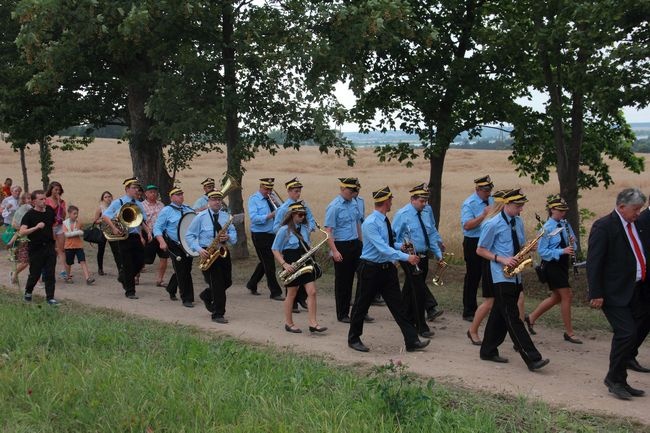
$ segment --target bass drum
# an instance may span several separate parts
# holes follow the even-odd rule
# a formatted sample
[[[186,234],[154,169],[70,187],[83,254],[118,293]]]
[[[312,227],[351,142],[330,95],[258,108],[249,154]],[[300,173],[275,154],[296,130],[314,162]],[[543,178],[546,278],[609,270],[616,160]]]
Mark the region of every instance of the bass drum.
[[[196,213],[192,212],[183,215],[179,223],[178,228],[178,238],[180,242],[181,246],[185,253],[189,256],[198,257],[199,253],[192,250],[189,245],[185,239],[185,234],[186,234],[191,223],[196,216]]]

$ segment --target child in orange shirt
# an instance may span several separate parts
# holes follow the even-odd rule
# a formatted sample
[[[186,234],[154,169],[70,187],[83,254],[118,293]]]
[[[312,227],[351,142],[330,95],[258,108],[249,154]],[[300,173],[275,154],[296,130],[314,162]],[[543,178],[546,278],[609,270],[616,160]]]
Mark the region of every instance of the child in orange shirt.
[[[83,248],[83,233],[78,222],[79,209],[76,206],[70,205],[67,211],[69,218],[63,221],[63,231],[65,239],[64,247],[66,260],[65,268],[67,273],[65,283],[73,283],[71,272],[71,267],[74,263],[75,256],[80,265],[86,279],[86,283],[90,285],[94,283],[95,279],[91,277],[85,260],[85,254]]]

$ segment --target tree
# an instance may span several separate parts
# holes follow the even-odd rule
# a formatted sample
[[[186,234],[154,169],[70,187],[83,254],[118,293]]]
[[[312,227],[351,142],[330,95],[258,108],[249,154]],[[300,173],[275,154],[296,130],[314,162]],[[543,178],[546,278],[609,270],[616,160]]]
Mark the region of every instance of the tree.
[[[519,54],[502,50],[503,40],[510,36],[501,30],[508,13],[499,5],[481,0],[451,0],[437,1],[381,0],[340,2],[331,11],[330,19],[321,32],[327,39],[322,48],[321,69],[329,71],[332,77],[347,79],[358,100],[351,112],[352,119],[359,123],[362,131],[398,129],[419,135],[422,145],[422,156],[430,161],[429,185],[431,190],[430,202],[439,223],[443,167],[447,149],[455,137],[463,131],[478,132],[482,125],[498,123],[504,119],[513,100],[523,90],[512,78],[512,60]],[[377,150],[380,160],[395,158],[407,162],[419,156],[408,144],[383,146]]]
[[[545,112],[539,113],[521,106],[512,117],[515,141],[511,158],[521,175],[530,175],[533,182],[546,183],[549,179],[550,169],[556,167],[560,187],[560,194],[569,204],[568,220],[573,227],[579,227],[579,190],[611,185],[614,181],[609,174],[606,158],[618,159],[631,171],[638,173],[644,169],[643,158],[636,157],[632,151],[634,136],[621,111],[625,105],[646,106],[649,100],[650,70],[647,15],[650,10],[650,2],[572,1],[555,0],[547,1],[517,2],[514,10],[518,17],[512,20],[512,31],[523,36],[512,40],[514,49],[524,52],[529,60],[519,65],[517,75],[521,81],[548,95]]]

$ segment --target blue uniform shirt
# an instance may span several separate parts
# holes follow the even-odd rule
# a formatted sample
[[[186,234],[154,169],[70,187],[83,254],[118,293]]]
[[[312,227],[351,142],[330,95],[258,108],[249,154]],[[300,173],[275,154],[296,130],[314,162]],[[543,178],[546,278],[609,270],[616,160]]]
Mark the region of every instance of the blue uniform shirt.
[[[197,210],[208,206],[208,200],[209,202],[207,195],[203,194],[205,195],[203,195],[197,199],[193,206],[193,209]]]
[[[339,195],[331,201],[326,210],[324,226],[332,229],[333,237],[335,241],[346,241],[358,239],[358,235],[357,224],[361,222],[361,217],[357,203],[353,200],[347,201],[340,195]]]
[[[564,239],[566,246],[570,246],[570,237],[575,235],[569,223],[564,219],[557,221],[550,217],[544,225],[545,234],[540,240],[538,244],[538,252],[541,258],[546,261],[558,260],[563,253],[563,248],[560,247],[561,240]],[[560,224],[567,229],[553,236],[549,236],[550,233],[558,228],[558,224]]]
[[[289,232],[287,224],[280,227],[272,245],[272,250],[281,251],[288,249],[297,249],[301,247],[299,239],[293,232]],[[300,224],[299,232],[302,237],[307,248],[309,249],[310,247],[309,231],[308,224]]]
[[[154,225],[153,234],[155,236],[160,236],[165,235],[174,242],[180,243],[178,236],[178,226],[182,216],[188,213],[192,213],[193,209],[186,205],[178,206],[174,204],[171,204],[164,207],[160,212]]]
[[[267,218],[267,216],[271,211],[267,201],[260,191],[259,191],[249,197],[248,204],[248,212],[251,222],[250,231],[257,233],[273,233],[274,218]]]
[[[364,221],[365,213],[365,203],[363,198],[359,195],[354,200],[356,201],[360,216],[360,221],[362,222]]]
[[[504,212],[501,212],[483,223],[481,226],[481,235],[478,242],[478,246],[484,248],[501,257],[511,257],[515,255],[512,239],[510,221],[512,218],[506,215],[507,221],[503,218]],[[490,261],[490,265],[493,282],[498,283],[507,282],[514,283],[521,281],[518,276],[507,278],[503,272],[503,265],[494,261]],[[519,216],[515,217],[515,227],[519,242],[520,247],[525,246],[525,239],[523,223]]]
[[[406,237],[412,242],[417,253],[425,254],[428,250],[432,251],[437,259],[442,258],[442,253],[438,244],[440,237],[437,230],[433,224],[432,215],[425,213],[426,206],[421,213],[421,218],[426,230],[426,233],[431,247],[427,248],[425,237],[417,215],[417,209],[410,203],[397,211],[394,218],[392,226],[396,234],[396,245],[401,245]]]
[[[475,192],[464,201],[461,208],[461,229],[465,224],[465,223],[481,215],[487,205],[483,203],[477,193]],[[463,236],[477,238],[481,235],[481,228],[480,225],[470,230],[463,229]],[[489,206],[494,203],[494,199],[490,196],[488,199]]]
[[[113,201],[109,206],[102,214],[102,216],[108,216],[111,220],[116,217],[120,209],[124,204],[128,203],[132,203],[137,205],[140,209],[142,213],[143,218],[143,222],[147,220],[146,216],[146,212],[141,202],[137,200],[130,198],[127,194],[118,199]],[[140,234],[141,230],[141,226],[136,227],[127,229],[129,234]]]
[[[213,223],[213,211],[209,208],[198,213],[189,226],[185,238],[187,243],[193,251],[198,251],[200,247],[204,249],[210,246],[216,234]],[[237,233],[233,224],[230,224],[227,230],[227,232],[230,237],[228,243],[233,244],[237,243]],[[223,227],[229,219],[229,214],[223,211],[218,211],[218,222]]]
[[[379,211],[375,210],[367,217],[362,225],[363,245],[361,259],[376,263],[381,263],[398,261],[407,261],[409,255],[397,249],[390,247],[389,242],[389,237],[386,222],[386,216]]]
[[[287,213],[289,205],[296,203],[296,201],[289,198],[283,202],[283,203],[276,211],[273,224],[273,232],[277,233],[281,226],[283,220]],[[309,231],[313,231],[316,226],[316,222],[310,209],[305,202],[304,204],[306,211],[306,220],[309,226]]]

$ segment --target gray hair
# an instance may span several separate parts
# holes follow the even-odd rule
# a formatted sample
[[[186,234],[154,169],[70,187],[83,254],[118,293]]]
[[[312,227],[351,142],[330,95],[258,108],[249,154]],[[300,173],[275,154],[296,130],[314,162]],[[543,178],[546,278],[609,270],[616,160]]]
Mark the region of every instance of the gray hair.
[[[616,203],[617,206],[622,205],[641,205],[645,204],[646,200],[646,196],[637,188],[626,188],[620,192],[617,196]]]

